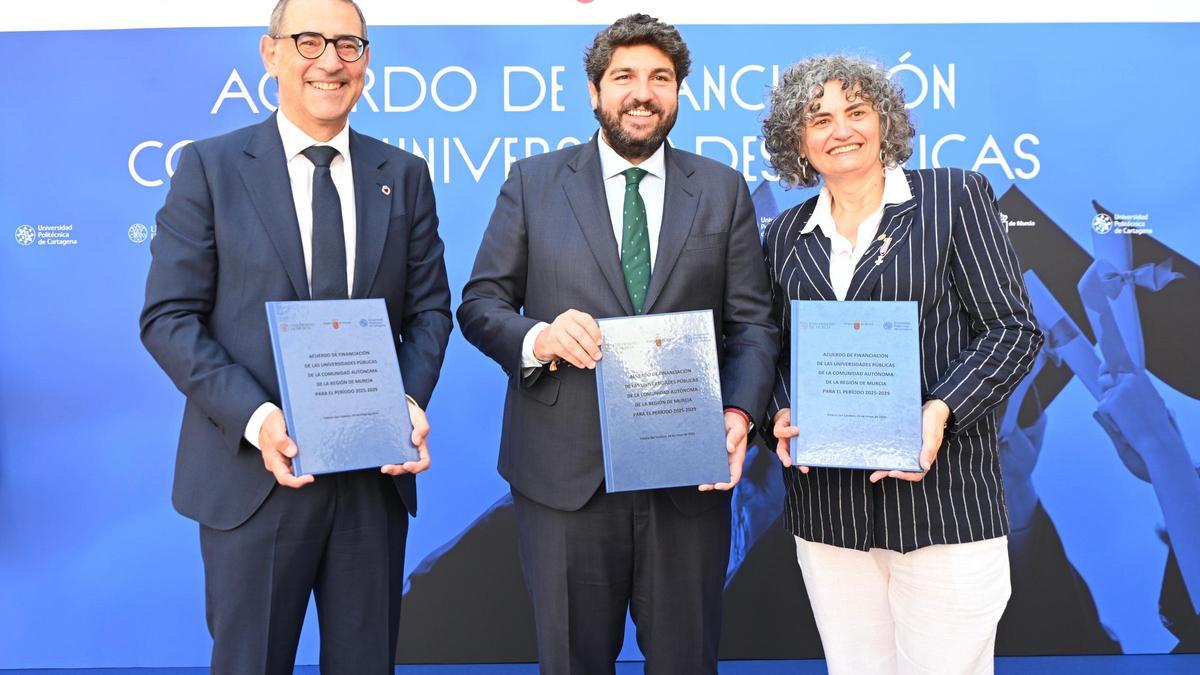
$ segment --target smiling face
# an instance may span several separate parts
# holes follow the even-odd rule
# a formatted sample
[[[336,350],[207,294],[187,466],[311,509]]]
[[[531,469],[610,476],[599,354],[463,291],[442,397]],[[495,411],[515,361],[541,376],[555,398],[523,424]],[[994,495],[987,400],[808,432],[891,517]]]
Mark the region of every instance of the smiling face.
[[[814,101],[819,108],[806,124],[801,141],[801,153],[825,180],[842,178],[882,171],[883,166],[880,157],[880,119],[871,102],[859,95],[857,90],[847,91],[842,89],[842,82],[830,80],[824,84],[824,95]]]
[[[673,63],[666,53],[649,44],[617,47],[598,85],[589,82],[591,102],[606,141],[619,155],[636,164],[650,157],[664,141],[675,123],[678,107],[678,84]]]
[[[369,48],[358,61],[348,63],[341,60],[332,45],[328,45],[323,54],[315,60],[301,57],[292,38],[273,39],[264,35],[259,47],[267,72],[278,80],[279,110],[292,122],[315,140],[328,141],[345,126],[349,113],[361,94],[370,54]],[[293,0],[287,6],[280,32],[284,36],[302,32],[315,32],[330,38],[351,35],[362,37],[365,30],[353,5],[341,0]]]

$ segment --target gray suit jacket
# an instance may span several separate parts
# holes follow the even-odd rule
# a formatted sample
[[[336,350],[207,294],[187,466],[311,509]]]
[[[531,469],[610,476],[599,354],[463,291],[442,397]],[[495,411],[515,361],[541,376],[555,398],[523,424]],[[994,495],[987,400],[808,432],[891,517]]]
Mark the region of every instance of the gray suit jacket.
[[[594,371],[566,367],[550,373],[545,367],[523,378],[520,365],[523,337],[539,320],[548,322],[572,307],[598,318],[634,315],[624,282],[604,190],[596,141],[516,162],[501,190],[457,314],[464,336],[509,374],[498,470],[520,494],[553,508],[578,510],[593,494],[604,478]],[[778,347],[777,331],[770,317],[770,296],[750,194],[739,173],[714,161],[668,147],[663,217],[655,263],[645,302],[645,314],[711,309],[715,319],[724,403],[757,415],[766,409]],[[675,502],[684,512],[696,512],[725,501],[690,487],[674,490]]]

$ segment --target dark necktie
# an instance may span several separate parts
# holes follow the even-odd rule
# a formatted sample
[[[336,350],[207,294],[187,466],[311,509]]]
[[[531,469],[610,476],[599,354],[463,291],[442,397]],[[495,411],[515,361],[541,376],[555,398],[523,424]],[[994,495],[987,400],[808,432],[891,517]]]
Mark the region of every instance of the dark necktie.
[[[348,298],[346,251],[340,198],[331,176],[330,163],[340,153],[335,148],[328,146],[311,146],[302,152],[315,166],[312,185],[312,247],[311,298],[317,300]]]
[[[632,167],[622,172],[626,179],[623,212],[623,228],[621,250],[621,261],[627,289],[635,313],[642,313],[651,270],[650,246],[645,205],[639,191],[640,182],[647,172],[641,168]]]

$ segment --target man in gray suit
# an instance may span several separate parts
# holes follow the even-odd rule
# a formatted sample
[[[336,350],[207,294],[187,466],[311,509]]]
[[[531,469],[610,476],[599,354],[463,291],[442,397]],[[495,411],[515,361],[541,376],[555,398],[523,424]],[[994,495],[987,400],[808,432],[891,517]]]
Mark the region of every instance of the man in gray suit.
[[[585,57],[591,101],[602,130],[588,143],[517,162],[501,190],[457,314],[465,337],[509,374],[498,469],[512,487],[521,560],[534,608],[541,672],[611,673],[621,648],[626,610],[631,610],[648,672],[715,674],[730,531],[729,491],[740,477],[752,417],[765,409],[778,347],[750,194],[742,178],[730,168],[669,146],[665,140],[676,119],[679,87],[691,66],[688,50],[676,29],[645,15],[629,15],[599,33]],[[695,310],[712,309],[717,334],[730,470],[729,482],[694,487],[607,494],[605,489],[594,366],[602,356],[601,335],[594,318]]]

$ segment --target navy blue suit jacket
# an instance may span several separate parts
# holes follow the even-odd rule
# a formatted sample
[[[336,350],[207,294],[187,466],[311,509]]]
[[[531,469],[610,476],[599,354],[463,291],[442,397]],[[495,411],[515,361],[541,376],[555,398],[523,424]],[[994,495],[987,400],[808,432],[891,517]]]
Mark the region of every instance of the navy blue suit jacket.
[[[180,513],[218,530],[236,527],[252,515],[277,483],[264,468],[260,452],[242,438],[249,418],[264,401],[280,402],[264,302],[310,299],[301,241],[282,143],[274,116],[264,122],[184,147],[158,222],[141,321],[141,336],[145,346],[186,398],[175,469],[173,504]],[[431,183],[425,163],[415,156],[350,130],[350,146],[357,217],[356,261],[352,297],[386,299],[392,329],[398,332],[397,353],[407,392],[425,408],[437,380],[451,326],[449,293]],[[412,475],[395,479],[408,511],[415,514],[416,496]]]
[[[871,485],[864,470],[814,468],[806,475],[793,468],[784,473],[789,486],[785,522],[791,531],[806,540],[864,550],[875,547],[906,551],[933,544],[959,543],[1004,536],[1009,528],[998,457],[996,408],[1031,369],[1043,337],[1032,314],[1017,258],[999,216],[992,188],[981,174],[957,169],[904,170],[913,197],[908,202],[885,206],[877,238],[871,242],[853,273],[845,300],[914,301],[918,303],[922,396],[944,400],[952,410],[952,421],[933,467],[919,484],[889,478]],[[817,229],[804,235],[802,231],[815,209],[817,197],[779,214],[765,234],[764,247],[773,282],[774,312],[784,338],[770,413],[790,405],[790,300],[836,300],[830,281],[830,240]],[[884,251],[883,236],[892,240]],[[803,419],[796,421],[803,434]]]
[[[594,493],[604,478],[595,372],[566,366],[550,373],[544,368],[522,378],[521,355],[524,336],[539,321],[549,322],[571,307],[598,318],[634,315],[621,268],[602,178],[596,138],[591,142],[516,162],[503,186],[481,245],[458,314],[463,335],[509,374],[498,470],[521,495],[559,510],[578,510]],[[724,404],[756,413],[766,407],[779,340],[770,316],[770,299],[750,194],[740,175],[725,165],[667,146],[664,206],[656,258],[644,304],[645,314],[712,309],[715,323]],[[672,490],[673,501],[683,510],[694,513],[727,499],[728,494],[699,493],[694,487]]]

